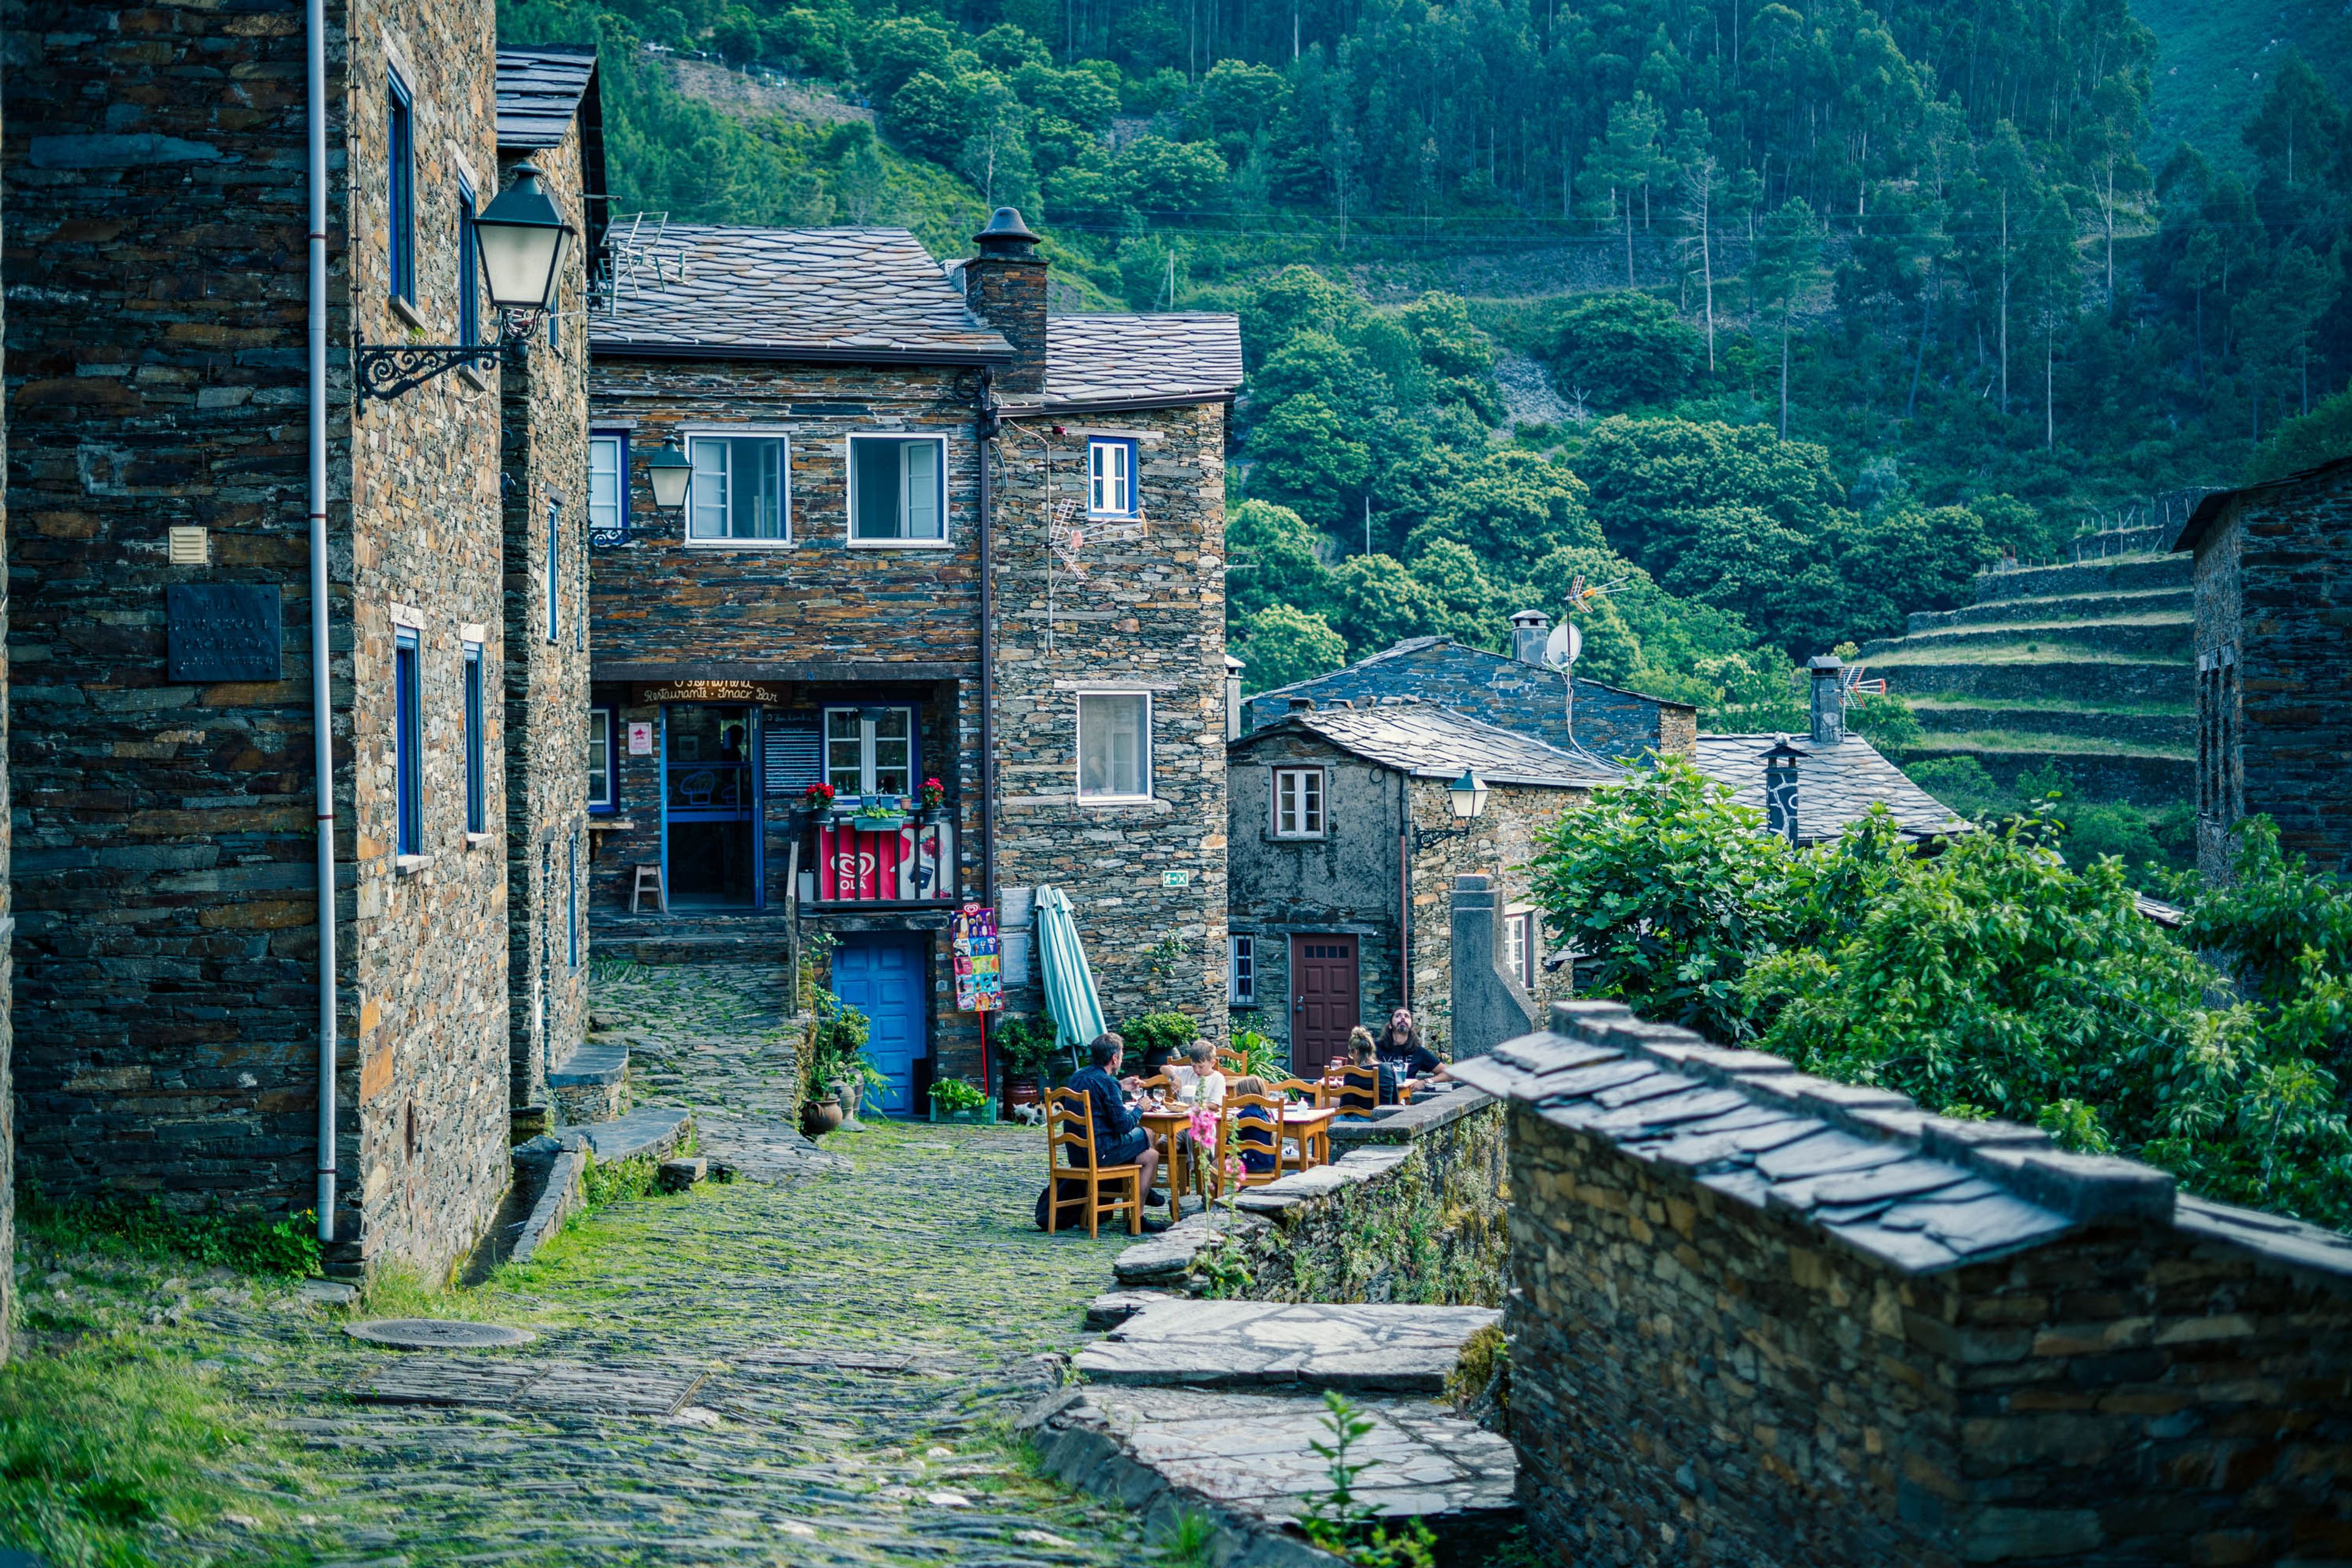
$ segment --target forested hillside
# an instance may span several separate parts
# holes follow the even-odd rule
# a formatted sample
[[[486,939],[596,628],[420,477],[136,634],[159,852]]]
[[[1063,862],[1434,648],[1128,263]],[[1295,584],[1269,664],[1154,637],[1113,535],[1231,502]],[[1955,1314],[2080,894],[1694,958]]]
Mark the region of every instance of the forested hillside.
[[[2343,286],[2352,156],[2326,80],[2289,48],[2265,56],[2264,86],[2224,146],[2144,161],[2154,73],[2175,68],[2122,0],[1937,0],[1899,8],[1725,0],[520,0],[501,13],[509,41],[602,38],[618,201],[688,218],[762,223],[904,221],[948,255],[992,205],[1016,204],[1041,229],[1076,305],[1240,309],[1253,378],[1239,417],[1233,609],[1255,682],[1267,685],[1432,629],[1496,644],[1523,603],[1557,610],[1581,580],[1595,675],[1697,696],[1723,721],[1769,721],[1784,703],[1786,658],[1899,628],[1904,612],[1949,606],[1989,558],[2049,558],[2081,527],[2158,489],[2232,481],[2279,428],[2298,455],[2342,444],[2347,402],[2312,416],[2352,371],[2352,308]],[[840,118],[724,108],[681,92],[664,50],[696,51],[836,95]]]

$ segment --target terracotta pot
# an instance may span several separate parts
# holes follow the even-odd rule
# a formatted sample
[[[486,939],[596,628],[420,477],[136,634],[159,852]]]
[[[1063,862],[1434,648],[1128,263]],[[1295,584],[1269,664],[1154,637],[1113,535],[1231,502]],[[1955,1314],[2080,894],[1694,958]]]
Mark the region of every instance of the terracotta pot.
[[[802,1130],[804,1135],[813,1139],[839,1129],[845,1119],[843,1109],[835,1099],[827,1097],[804,1103],[802,1112]]]
[[[1013,1105],[1034,1105],[1042,1102],[1043,1093],[1040,1080],[1035,1075],[1012,1075],[1007,1079],[1008,1101]]]

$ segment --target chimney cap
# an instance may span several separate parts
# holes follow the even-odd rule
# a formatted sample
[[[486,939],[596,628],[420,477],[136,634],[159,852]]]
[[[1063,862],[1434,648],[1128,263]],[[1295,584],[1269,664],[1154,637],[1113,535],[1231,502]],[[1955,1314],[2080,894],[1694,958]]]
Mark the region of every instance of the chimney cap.
[[[1788,734],[1781,734],[1777,737],[1775,745],[1761,753],[1761,759],[1769,764],[1784,762],[1791,763],[1809,757],[1811,752],[1793,743]]]
[[[1018,210],[1011,206],[1001,206],[994,210],[986,226],[972,237],[985,255],[1024,255],[1040,238],[1026,227]]]
[[[1227,652],[1223,657],[1225,672],[1230,676],[1238,673],[1246,668],[1245,661]]]
[[[1807,666],[1816,678],[1841,672],[1844,667],[1842,659],[1834,656],[1826,655],[1811,657]]]
[[[1315,710],[1317,705],[1314,699],[1301,696],[1294,696],[1287,699],[1287,711],[1295,713]]]
[[[1549,626],[1549,618],[1546,613],[1540,609],[1529,608],[1515,613],[1508,618],[1513,626],[1532,629],[1543,629]]]

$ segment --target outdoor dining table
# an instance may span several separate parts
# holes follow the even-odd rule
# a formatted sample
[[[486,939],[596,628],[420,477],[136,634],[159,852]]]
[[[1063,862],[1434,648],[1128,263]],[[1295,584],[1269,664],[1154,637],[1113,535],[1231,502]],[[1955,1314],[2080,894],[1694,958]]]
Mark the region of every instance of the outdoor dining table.
[[[1337,1109],[1293,1103],[1285,1107],[1283,1121],[1285,1132],[1298,1141],[1303,1169],[1329,1163],[1328,1126],[1338,1114]],[[1191,1109],[1182,1105],[1157,1109],[1146,1103],[1140,1110],[1140,1121],[1156,1139],[1166,1138],[1170,1153],[1164,1166],[1171,1192],[1181,1193],[1190,1189],[1183,1142],[1175,1134],[1190,1125]]]

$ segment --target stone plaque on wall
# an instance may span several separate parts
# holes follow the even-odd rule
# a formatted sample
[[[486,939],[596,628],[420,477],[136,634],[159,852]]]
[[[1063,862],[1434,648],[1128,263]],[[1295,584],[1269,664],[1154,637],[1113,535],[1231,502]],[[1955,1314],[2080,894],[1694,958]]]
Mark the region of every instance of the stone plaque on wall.
[[[281,679],[282,616],[280,589],[275,585],[212,584],[167,586],[168,679],[182,682],[275,681]]]

